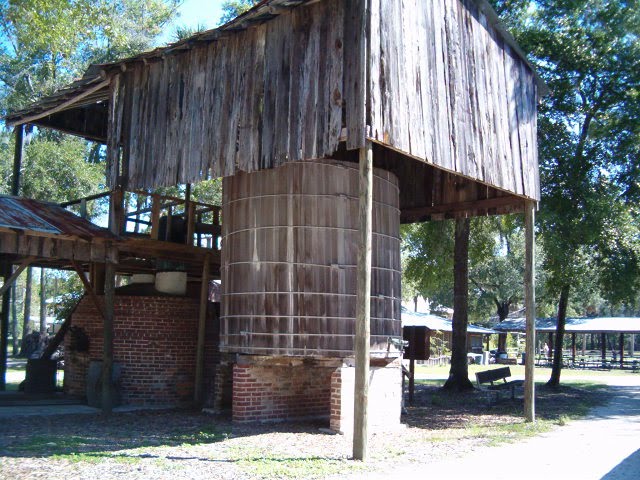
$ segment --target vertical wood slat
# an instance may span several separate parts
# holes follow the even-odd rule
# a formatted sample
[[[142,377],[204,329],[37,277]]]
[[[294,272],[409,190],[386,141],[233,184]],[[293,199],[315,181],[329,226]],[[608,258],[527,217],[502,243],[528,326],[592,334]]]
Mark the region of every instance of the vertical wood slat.
[[[344,33],[344,95],[346,103],[346,122],[347,136],[346,145],[349,150],[365,147],[366,127],[366,104],[367,68],[366,64],[367,10],[367,0],[345,0]]]

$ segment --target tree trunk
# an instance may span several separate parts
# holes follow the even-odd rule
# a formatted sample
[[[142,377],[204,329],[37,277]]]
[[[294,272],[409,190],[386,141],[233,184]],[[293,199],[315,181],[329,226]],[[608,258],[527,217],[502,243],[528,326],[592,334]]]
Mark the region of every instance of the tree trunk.
[[[30,323],[31,303],[31,298],[32,282],[33,274],[32,267],[28,267],[25,287],[25,291],[23,317],[23,323],[22,338],[20,356],[25,356],[26,337],[31,333],[32,328]]]
[[[570,289],[569,285],[562,286],[559,302],[557,327],[556,331],[552,370],[552,374],[546,385],[552,387],[558,387],[560,383],[560,377],[562,366],[562,354],[566,320],[566,313]]]
[[[508,317],[511,301],[499,301],[496,299],[494,299],[497,309],[497,314],[500,322],[502,322]],[[500,333],[498,336],[498,353],[506,353],[507,333]]]
[[[451,366],[448,380],[444,384],[443,388],[447,390],[466,391],[474,388],[468,377],[467,346],[468,302],[468,256],[470,219],[456,219],[455,230],[454,261],[454,309],[452,327],[452,349]]]

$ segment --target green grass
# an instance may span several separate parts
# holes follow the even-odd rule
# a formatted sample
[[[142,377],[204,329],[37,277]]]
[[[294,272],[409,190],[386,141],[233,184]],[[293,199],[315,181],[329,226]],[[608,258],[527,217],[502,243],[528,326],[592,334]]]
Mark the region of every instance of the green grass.
[[[265,479],[298,478],[310,479],[339,474],[360,471],[365,469],[365,465],[351,461],[346,458],[335,458],[316,456],[298,456],[286,455],[260,449],[247,449],[236,447],[228,450],[229,460],[234,462],[245,474]]]

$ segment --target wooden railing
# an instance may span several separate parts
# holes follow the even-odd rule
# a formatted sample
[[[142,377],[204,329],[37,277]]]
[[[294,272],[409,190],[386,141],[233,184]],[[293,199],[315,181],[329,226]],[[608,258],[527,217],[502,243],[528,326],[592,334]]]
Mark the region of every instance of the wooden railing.
[[[80,216],[104,227],[115,224],[119,225],[116,229],[120,235],[147,238],[162,241],[169,241],[208,248],[219,249],[219,239],[221,232],[221,207],[174,196],[156,194],[140,190],[130,191],[114,190],[66,202],[59,204],[65,208],[70,208]]]

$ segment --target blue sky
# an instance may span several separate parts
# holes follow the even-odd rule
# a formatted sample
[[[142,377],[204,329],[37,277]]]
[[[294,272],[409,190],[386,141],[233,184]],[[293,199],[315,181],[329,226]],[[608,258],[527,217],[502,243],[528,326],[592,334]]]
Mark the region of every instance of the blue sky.
[[[161,37],[159,43],[163,44],[174,41],[173,34],[177,26],[186,26],[194,28],[199,25],[203,25],[208,28],[214,28],[217,24],[222,14],[221,7],[223,0],[183,0],[178,12],[179,16],[170,26]]]

